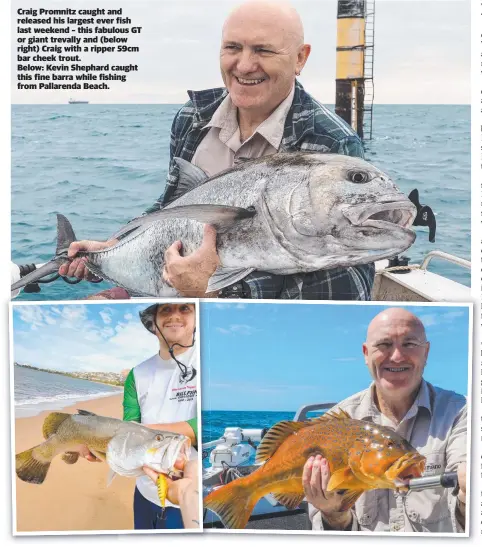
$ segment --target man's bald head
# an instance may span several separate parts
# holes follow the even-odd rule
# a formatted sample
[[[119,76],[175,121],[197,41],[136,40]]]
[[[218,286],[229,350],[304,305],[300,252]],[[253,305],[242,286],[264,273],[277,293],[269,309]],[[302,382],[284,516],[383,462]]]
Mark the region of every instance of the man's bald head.
[[[422,341],[426,342],[426,337],[425,328],[421,320],[411,312],[403,308],[394,307],[381,312],[373,318],[368,327],[366,339],[367,341],[377,336],[380,330],[392,324],[404,324],[410,327],[416,333]]]
[[[272,25],[275,23],[281,33],[296,47],[303,45],[304,41],[304,33],[302,21],[297,11],[287,2],[280,2],[264,0],[248,0],[233,9],[227,18],[223,26],[223,37],[225,32],[233,23],[237,24],[241,21],[245,21],[254,20],[265,25]]]
[[[303,26],[300,17],[294,8],[287,3],[261,0],[256,1],[250,0],[235,8],[227,18],[223,27],[220,57],[220,67],[224,83],[229,92],[232,103],[237,107],[239,121],[252,129],[267,119],[274,110],[288,97],[310,54],[311,46],[304,43]]]
[[[399,405],[404,402],[402,406],[411,404],[420,387],[430,347],[427,340],[424,326],[420,319],[408,310],[401,308],[389,308],[378,314],[369,324],[363,350],[365,361],[375,382],[378,398],[382,397],[387,405]],[[404,411],[409,411],[407,406]]]

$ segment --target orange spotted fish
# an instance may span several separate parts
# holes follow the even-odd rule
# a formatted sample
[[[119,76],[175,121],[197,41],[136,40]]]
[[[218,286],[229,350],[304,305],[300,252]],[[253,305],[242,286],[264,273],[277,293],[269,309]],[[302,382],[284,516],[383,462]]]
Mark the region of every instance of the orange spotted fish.
[[[272,494],[277,501],[289,509],[297,508],[305,496],[302,484],[303,467],[310,456],[320,454],[328,460],[331,475],[327,490],[344,490],[342,510],[348,510],[365,491],[376,489],[394,489],[403,488],[403,480],[422,476],[426,460],[410,444],[391,429],[368,422],[353,419],[344,411],[328,413],[309,422],[279,422],[268,431],[258,448],[255,462],[264,464],[251,474],[212,491],[204,500],[204,507],[216,513],[227,528],[245,528],[256,503],[267,494]]]

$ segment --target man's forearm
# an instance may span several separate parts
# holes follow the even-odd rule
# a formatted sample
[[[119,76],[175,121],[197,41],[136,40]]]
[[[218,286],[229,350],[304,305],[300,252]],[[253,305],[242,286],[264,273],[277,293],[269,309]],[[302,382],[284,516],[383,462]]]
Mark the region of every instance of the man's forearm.
[[[192,480],[189,485],[185,488],[181,494],[179,502],[182,517],[185,528],[200,528],[199,515],[199,494],[198,485]]]

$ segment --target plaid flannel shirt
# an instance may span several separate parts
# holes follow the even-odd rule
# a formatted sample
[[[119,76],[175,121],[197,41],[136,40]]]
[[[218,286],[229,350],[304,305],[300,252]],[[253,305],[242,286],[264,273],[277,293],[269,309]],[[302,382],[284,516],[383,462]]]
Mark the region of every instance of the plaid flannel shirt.
[[[221,291],[220,297],[271,299],[369,300],[376,270],[373,263],[367,265],[318,271],[306,274],[297,274],[282,276],[256,271],[237,283]],[[287,116],[279,152],[296,151],[302,150],[342,154],[364,158],[363,147],[360,138],[344,121],[306,93],[300,83],[296,80],[293,102]],[[170,144],[170,162],[166,185],[163,195],[147,210],[146,214],[159,210],[171,201],[179,180],[179,169],[173,158],[178,157],[191,161],[198,146],[209,130],[206,126],[228,93],[224,87],[196,92],[188,91],[190,99],[177,113],[172,124]]]

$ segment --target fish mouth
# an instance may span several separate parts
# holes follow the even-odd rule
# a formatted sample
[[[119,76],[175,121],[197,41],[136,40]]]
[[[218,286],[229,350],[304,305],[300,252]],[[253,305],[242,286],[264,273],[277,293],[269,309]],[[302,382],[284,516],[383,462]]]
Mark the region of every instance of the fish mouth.
[[[393,229],[395,225],[402,230],[412,234],[411,227],[416,216],[416,207],[408,200],[404,198],[403,199],[386,201],[380,203],[368,204],[364,204],[346,207],[343,211],[343,215],[349,220],[351,224],[357,227],[367,227],[376,228],[382,230]]]
[[[421,477],[425,468],[426,458],[420,454],[415,454],[411,453],[404,456],[398,460],[385,472],[385,476],[388,480],[391,483],[398,489],[403,491],[408,490],[408,483],[410,479]]]
[[[191,440],[187,437],[182,437],[173,447],[172,451],[168,449],[163,456],[163,462],[166,456],[168,460],[165,467],[168,471],[167,475],[171,478],[181,478],[183,475],[183,470],[186,463],[189,459],[191,450]]]

